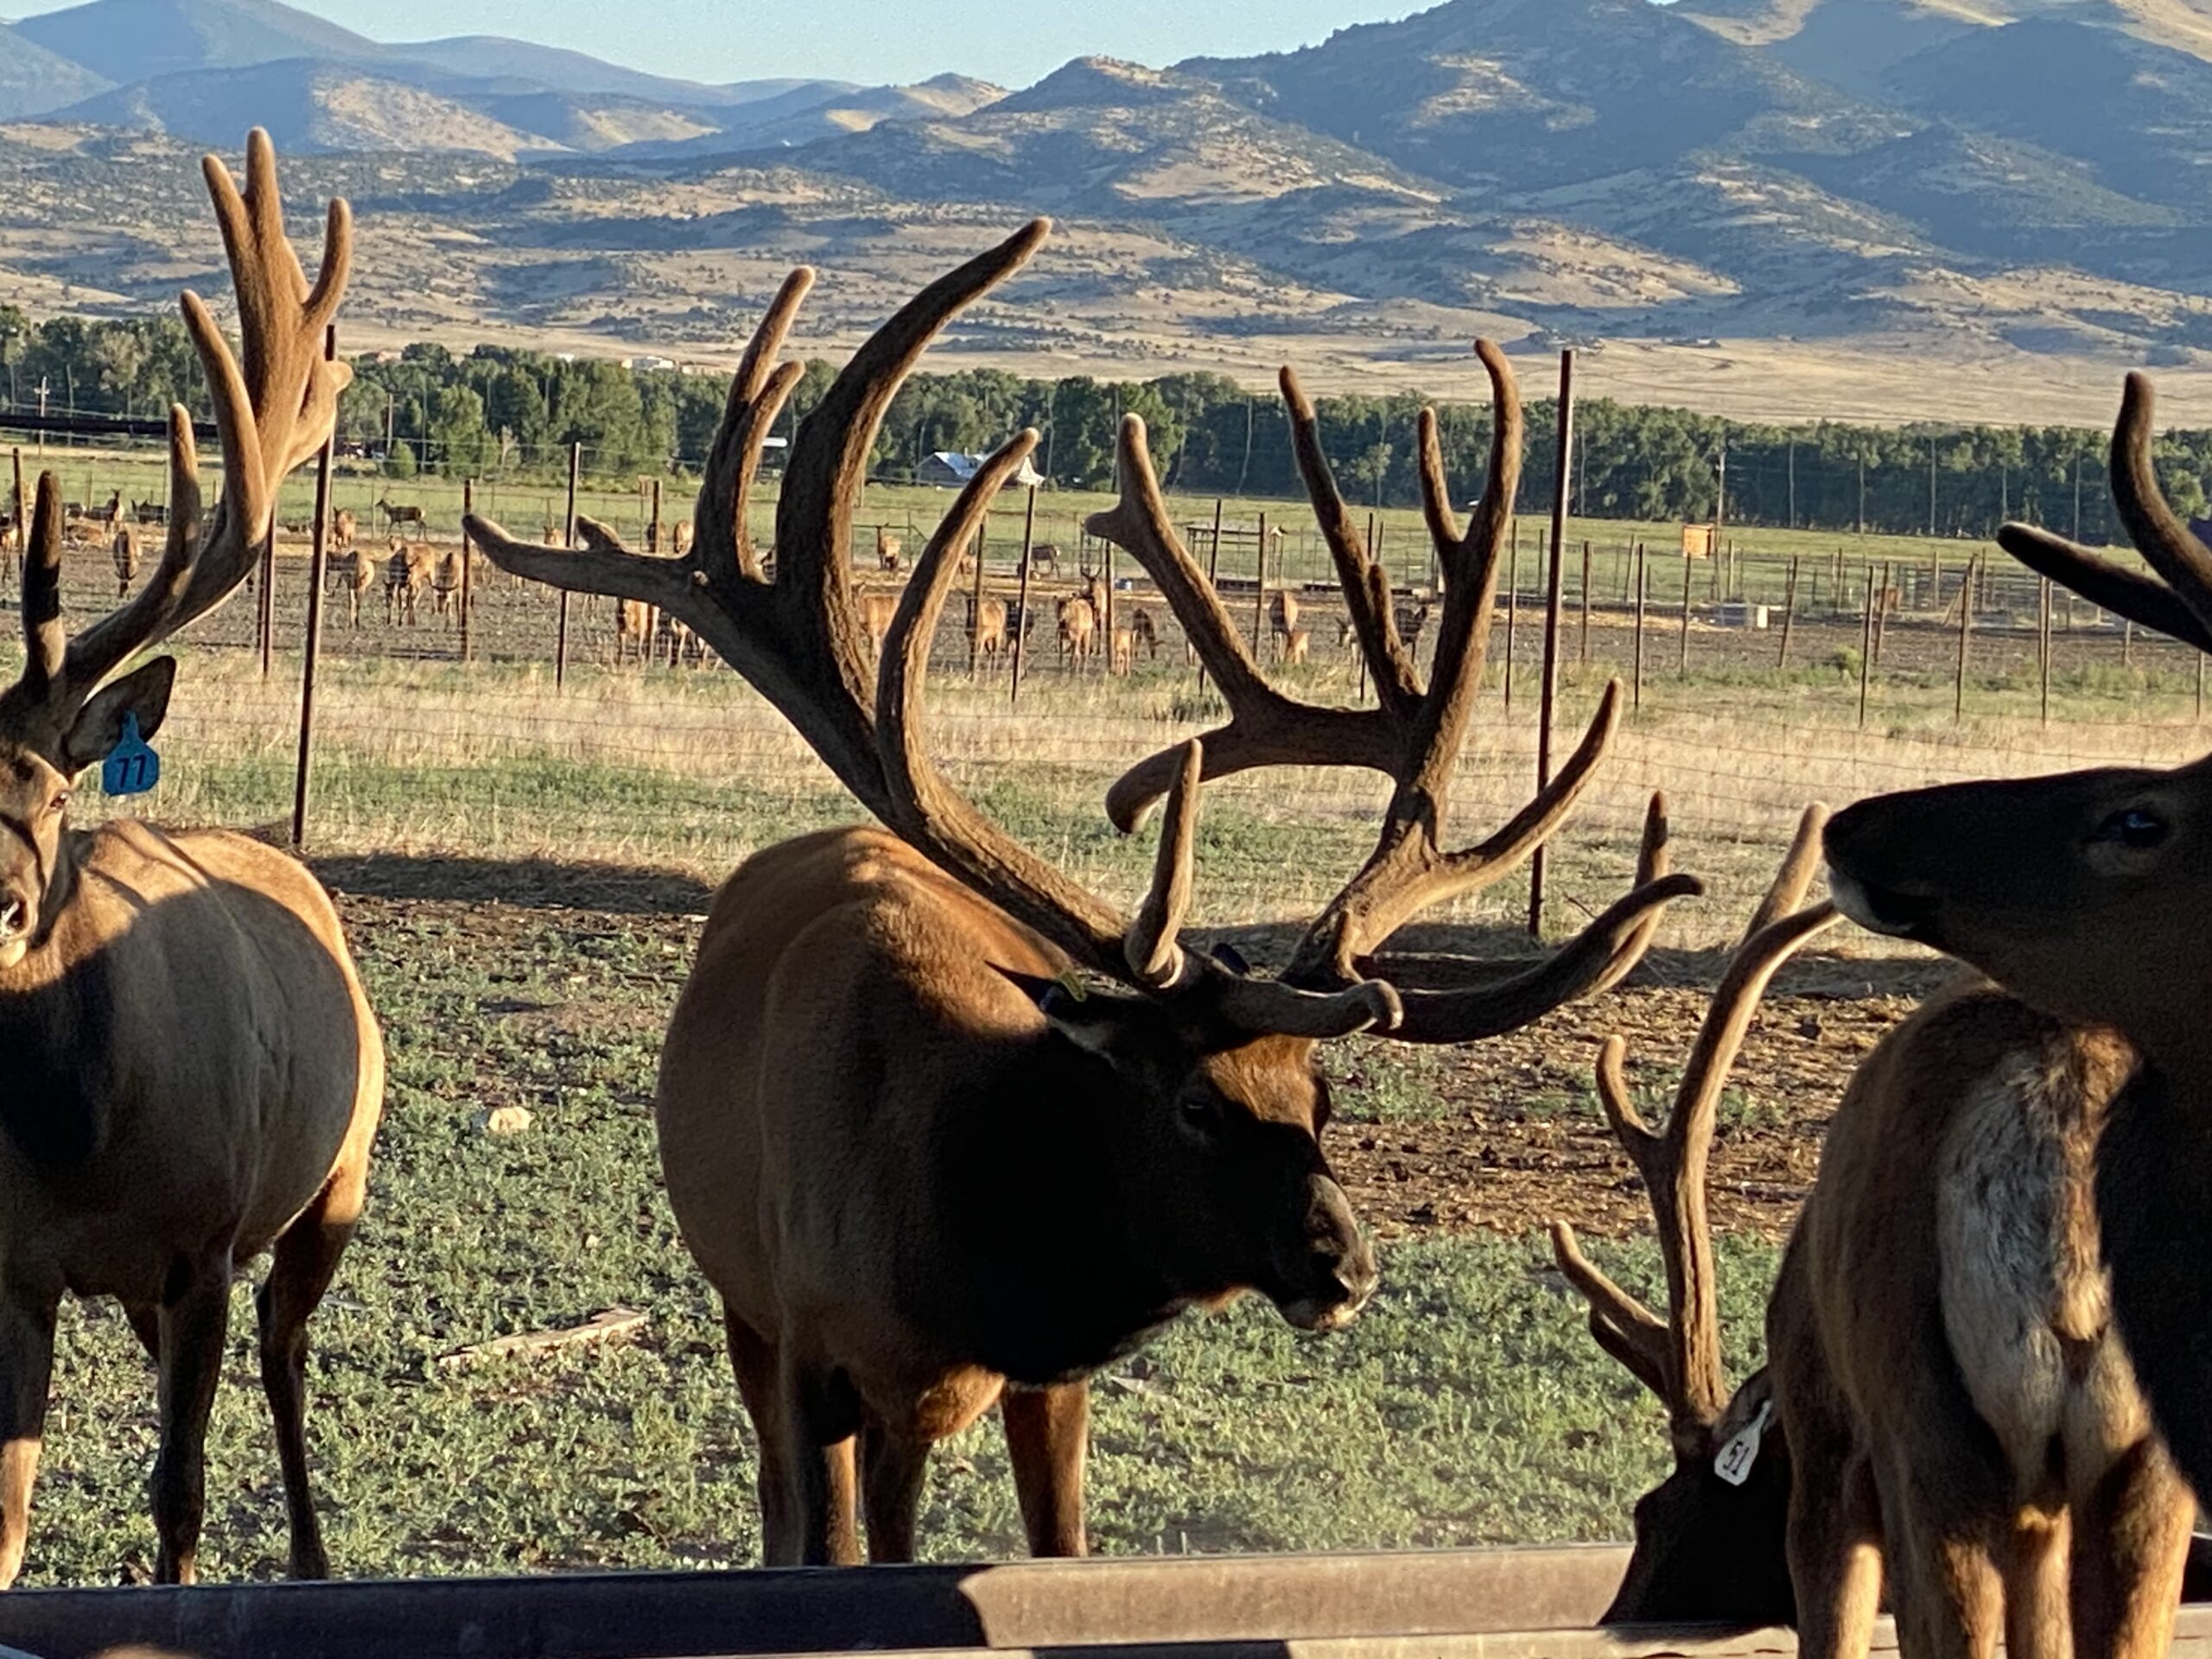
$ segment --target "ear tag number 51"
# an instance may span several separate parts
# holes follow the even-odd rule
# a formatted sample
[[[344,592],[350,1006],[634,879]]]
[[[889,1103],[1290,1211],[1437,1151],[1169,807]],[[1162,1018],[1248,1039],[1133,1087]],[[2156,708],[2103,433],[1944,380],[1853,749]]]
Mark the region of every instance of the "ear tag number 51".
[[[159,781],[161,770],[159,754],[141,738],[136,714],[124,713],[121,738],[103,762],[101,778],[103,791],[109,797],[124,797],[144,793],[154,789]]]

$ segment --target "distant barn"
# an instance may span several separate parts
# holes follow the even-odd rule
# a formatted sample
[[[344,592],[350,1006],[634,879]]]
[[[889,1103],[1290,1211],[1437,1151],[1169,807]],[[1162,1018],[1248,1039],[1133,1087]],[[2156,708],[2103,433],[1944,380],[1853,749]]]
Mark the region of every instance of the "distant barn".
[[[953,452],[934,452],[924,459],[916,468],[915,481],[918,484],[953,488],[963,487],[988,460],[988,455]],[[1042,485],[1044,479],[1026,459],[1010,482],[1018,486]]]

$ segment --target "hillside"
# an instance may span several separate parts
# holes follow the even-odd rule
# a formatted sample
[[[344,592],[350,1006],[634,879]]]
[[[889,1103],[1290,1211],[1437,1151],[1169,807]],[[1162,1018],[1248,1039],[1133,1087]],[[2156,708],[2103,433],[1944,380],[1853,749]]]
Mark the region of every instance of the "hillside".
[[[369,41],[269,0],[89,0],[1,38],[0,158],[0,303],[117,312],[168,299],[201,257],[192,153],[260,120],[301,157],[297,192],[352,197],[364,249],[347,328],[360,340],[512,340],[724,361],[790,264],[820,266],[809,351],[851,339],[929,277],[1027,215],[1052,213],[1060,229],[1028,274],[961,321],[946,359],[1132,376],[1198,366],[1259,381],[1289,358],[1319,385],[1457,385],[1476,331],[1533,354],[1579,341],[1606,390],[1755,415],[1943,416],[2002,409],[2101,421],[2120,370],[2150,361],[2174,397],[2212,385],[2212,0],[1455,0],[1285,53],[1157,67],[1082,57],[1012,92],[957,73],[906,86],[766,79],[718,86],[645,74],[559,49],[484,35],[408,44]]]

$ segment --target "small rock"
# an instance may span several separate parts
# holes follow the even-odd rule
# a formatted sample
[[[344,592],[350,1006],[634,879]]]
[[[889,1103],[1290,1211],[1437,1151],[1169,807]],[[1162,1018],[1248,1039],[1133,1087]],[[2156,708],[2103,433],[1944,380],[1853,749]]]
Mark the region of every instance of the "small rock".
[[[509,1136],[523,1133],[531,1128],[533,1119],[529,1109],[518,1105],[507,1105],[478,1114],[474,1121],[475,1127],[486,1135],[498,1137]]]

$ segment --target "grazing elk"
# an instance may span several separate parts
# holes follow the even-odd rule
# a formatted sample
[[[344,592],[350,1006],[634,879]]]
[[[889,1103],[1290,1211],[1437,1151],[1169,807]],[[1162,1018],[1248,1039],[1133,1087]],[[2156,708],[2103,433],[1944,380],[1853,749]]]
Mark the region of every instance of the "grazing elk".
[[[1636,1506],[1636,1550],[1605,1622],[1796,1624],[1802,1652],[1840,1659],[1867,1654],[1885,1570],[1904,1652],[2056,1654],[2164,1654],[2189,1553],[2194,1502],[2156,1434],[2110,1315],[2090,1192],[2098,1135],[2134,1063],[2112,1033],[2066,1027],[1983,983],[1943,993],[1885,1038],[1858,1069],[1828,1128],[1818,1180],[1802,1212],[1766,1310],[1767,1366],[1727,1395],[1704,1184],[1720,1095],[1766,983],[1786,958],[1840,918],[1832,904],[1797,908],[1816,862],[1825,812],[1815,808],[1722,976],[1662,1130],[1649,1129],[1630,1099],[1621,1039],[1608,1039],[1597,1065],[1599,1093],[1613,1130],[1644,1178],[1666,1268],[1669,1313],[1663,1322],[1591,1266],[1564,1224],[1553,1229],[1559,1264],[1589,1301],[1592,1333],[1667,1406],[1675,1471]]]
[[[1138,555],[1200,647],[1243,724],[1143,763],[1116,788],[1124,824],[1166,799],[1152,893],[1128,919],[984,818],[936,769],[922,737],[929,649],[958,554],[1038,438],[1027,432],[978,470],[921,555],[874,672],[852,587],[853,518],[881,416],[925,346],[952,315],[1024,263],[1045,234],[1041,222],[933,284],[864,344],[796,432],[779,496],[773,582],[747,537],[746,508],[762,443],[801,372],[777,360],[811,272],[788,279],[747,349],[704,471],[690,560],[644,559],[603,536],[582,554],[549,554],[474,518],[469,530],[500,565],[557,586],[649,601],[680,614],[780,710],[883,828],[817,833],[757,854],[718,893],[664,1048],[655,1111],[670,1198],[688,1244],[721,1298],[732,1361],[763,1445],[760,1492],[770,1562],[854,1560],[860,1503],[875,1560],[909,1556],[928,1449],[1001,1400],[1028,1541],[1040,1554],[1080,1552],[1088,1374],[1192,1305],[1256,1288],[1296,1325],[1325,1329],[1351,1319],[1375,1284],[1375,1265],[1318,1142],[1329,1112],[1315,1042],[1369,1027],[1417,1042],[1456,1043],[1513,1028],[1613,982],[1642,956],[1662,906],[1697,884],[1668,874],[1658,819],[1646,839],[1639,886],[1556,956],[1510,975],[1392,990],[1382,945],[1419,909],[1499,879],[1571,810],[1618,721],[1618,687],[1560,775],[1489,842],[1461,854],[1443,850],[1450,782],[1479,678],[1486,614],[1520,458],[1520,407],[1503,356],[1484,348],[1498,408],[1490,497],[1464,538],[1438,508],[1440,556],[1466,571],[1455,655],[1424,689],[1364,596],[1376,652],[1399,669],[1376,709],[1330,711],[1295,702],[1268,687],[1169,523],[1137,420],[1122,430],[1122,505],[1091,524]],[[1282,979],[1257,978],[1180,943],[1201,773],[1302,762],[1368,766],[1399,780],[1374,857],[1311,928]],[[1317,503],[1334,493],[1301,398]],[[1371,593],[1365,550],[1342,543],[1361,596]],[[1079,969],[1125,988],[1071,988]]]
[[[449,627],[459,618],[462,590],[467,572],[466,563],[469,556],[466,546],[452,548],[435,556],[431,576],[434,614]]]
[[[407,525],[420,531],[427,527],[424,509],[418,504],[394,505],[387,494],[379,498],[376,505],[383,517],[385,527],[388,535],[397,531],[400,525]]]
[[[418,625],[420,598],[433,587],[437,558],[432,547],[427,543],[408,543],[395,537],[389,543],[388,556],[385,563],[386,621],[388,626],[397,623],[411,627]]]
[[[111,556],[117,578],[118,599],[127,597],[132,582],[136,579],[141,563],[141,548],[137,528],[134,524],[120,522],[115,526],[110,548]]]
[[[1058,649],[1065,666],[1071,663],[1079,670],[1084,658],[1093,652],[1097,616],[1090,600],[1082,596],[1069,596],[1061,598],[1056,605]]]
[[[971,594],[969,597],[969,635],[971,654],[976,660],[995,663],[1007,647],[1007,605],[1002,599],[988,596],[979,599]]]
[[[81,831],[66,822],[71,779],[113,749],[128,718],[148,737],[162,725],[177,664],[162,656],[114,678],[122,664],[218,605],[239,585],[270,532],[283,479],[322,446],[349,370],[322,359],[323,337],[346,280],[351,223],[343,202],[330,205],[322,268],[311,289],[284,232],[271,145],[258,130],[249,139],[245,190],[214,157],[203,162],[238,293],[243,350],[234,358],[214,317],[193,293],[183,296],[184,317],[212,392],[223,459],[222,496],[204,518],[191,423],[179,406],[168,429],[173,518],[157,569],[135,596],[71,639],[60,624],[60,504],[54,478],[42,478],[22,605],[27,653],[22,673],[0,700],[0,1585],[22,1568],[48,1391],[57,1306],[64,1293],[115,1297],[159,1370],[159,1451],[150,1489],[161,1581],[192,1581],[204,1507],[203,1440],[222,1368],[232,1284],[253,1257],[273,1249],[274,1262],[258,1295],[260,1372],[273,1414],[296,1576],[327,1571],[309,1485],[303,1425],[305,1328],[359,1216],[384,1079],[381,1045],[327,895],[302,866],[261,842],[224,831],[173,832],[126,818]]]
[[[1157,622],[1151,612],[1142,606],[1132,606],[1130,613],[1129,627],[1135,643],[1143,649],[1148,660],[1157,660],[1160,649],[1160,639]]]
[[[903,537],[892,534],[884,526],[877,525],[874,535],[877,570],[886,574],[897,574],[902,568],[905,543]]]
[[[2212,1058],[2204,1012],[2212,1006],[2212,959],[2202,923],[2212,882],[2206,837],[2212,823],[2212,757],[2169,770],[2113,766],[2018,781],[1970,783],[1873,798],[1838,814],[1827,832],[1831,884],[1840,906],[1861,925],[1932,946],[1970,964],[2044,1015],[2122,1034],[2139,1058],[2134,1075],[2113,1109],[2100,1152],[2095,1204],[2118,1322],[2157,1420],[2183,1471],[2201,1492],[2212,1492]],[[2154,575],[2139,574],[2037,528],[2007,524],[1999,539],[2015,557],[2098,606],[2203,652],[2212,652],[2212,552],[2179,520],[2159,489],[2152,454],[2153,391],[2142,375],[2129,376],[2111,446],[2110,482],[2121,522]]]

